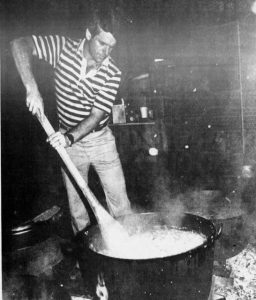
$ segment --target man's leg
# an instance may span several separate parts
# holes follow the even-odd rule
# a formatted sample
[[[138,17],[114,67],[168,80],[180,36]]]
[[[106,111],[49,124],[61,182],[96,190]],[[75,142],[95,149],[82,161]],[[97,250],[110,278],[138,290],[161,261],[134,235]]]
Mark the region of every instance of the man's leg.
[[[78,187],[74,186],[74,182],[68,174],[62,169],[62,173],[67,193],[68,198],[71,217],[72,227],[75,234],[82,230],[89,225],[90,222],[88,213],[82,200],[78,192]],[[86,182],[88,181],[89,160],[84,151],[82,145],[76,144],[71,147],[66,149],[71,159]]]
[[[108,207],[111,214],[115,217],[129,213],[131,209],[130,206],[130,202],[127,195],[126,186],[123,172],[121,164],[118,153],[116,148],[115,139],[110,130],[102,138],[99,146],[95,145],[94,155],[91,156],[92,163],[100,178],[105,194]]]

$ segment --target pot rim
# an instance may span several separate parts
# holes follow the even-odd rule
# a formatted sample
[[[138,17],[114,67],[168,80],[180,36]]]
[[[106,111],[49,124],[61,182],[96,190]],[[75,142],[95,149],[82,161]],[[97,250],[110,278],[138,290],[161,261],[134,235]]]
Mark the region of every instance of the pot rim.
[[[116,257],[108,255],[103,254],[99,252],[95,251],[89,247],[89,241],[93,231],[99,230],[99,225],[95,225],[90,228],[86,233],[85,231],[87,250],[94,255],[100,256],[105,259],[132,262],[130,261],[143,262],[148,262],[158,260],[177,260],[184,259],[184,257],[191,258],[201,249],[202,250],[207,248],[214,247],[215,240],[219,237],[221,232],[221,227],[217,232],[215,224],[210,220],[204,218],[190,213],[184,213],[180,216],[190,216],[197,219],[200,223],[200,220],[208,224],[212,232],[212,234],[206,237],[206,241],[200,245],[188,251],[180,253],[179,254],[160,257],[146,258],[141,258],[137,259],[133,258],[126,258]],[[167,215],[167,213],[161,212],[146,212],[144,213],[140,213],[130,214],[116,218],[118,219],[116,220],[124,218],[130,215]],[[185,228],[187,227],[182,227]]]

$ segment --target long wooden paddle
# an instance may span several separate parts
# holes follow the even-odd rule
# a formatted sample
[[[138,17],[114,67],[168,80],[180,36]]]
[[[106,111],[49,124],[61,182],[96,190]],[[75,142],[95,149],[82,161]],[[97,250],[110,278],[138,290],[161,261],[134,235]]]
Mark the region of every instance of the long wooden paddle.
[[[72,161],[69,156],[67,152],[63,146],[58,146],[56,150],[62,159],[67,168],[77,184],[88,201],[88,202],[92,209],[99,224],[100,225],[110,224],[111,223],[116,222],[113,218],[103,207],[96,198],[81,175]],[[50,123],[48,119],[45,115],[41,118],[37,115],[37,118],[48,136],[52,135],[55,131]]]

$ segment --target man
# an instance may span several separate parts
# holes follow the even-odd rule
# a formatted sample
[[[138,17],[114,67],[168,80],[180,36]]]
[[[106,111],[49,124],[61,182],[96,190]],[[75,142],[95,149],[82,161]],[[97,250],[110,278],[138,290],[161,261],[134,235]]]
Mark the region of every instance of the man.
[[[119,157],[116,148],[115,139],[109,127],[107,126],[112,106],[115,100],[121,77],[121,73],[110,56],[112,50],[116,43],[116,39],[111,31],[111,23],[94,14],[93,21],[87,26],[84,38],[79,40],[57,35],[24,37],[14,40],[11,44],[13,56],[19,73],[26,90],[26,104],[30,112],[40,118],[44,118],[44,105],[32,69],[32,56],[44,60],[54,68],[54,74],[55,92],[57,104],[57,110],[59,121],[59,131],[49,137],[47,141],[55,148],[60,145],[65,147],[72,160],[87,183],[88,180],[88,171],[91,164],[99,175],[105,193],[107,205],[111,215],[115,217],[127,213],[130,209],[130,203],[127,196],[124,177]],[[85,207],[70,179],[66,173],[62,170],[64,181],[67,191],[71,215],[72,225],[75,235],[89,225],[89,217]]]

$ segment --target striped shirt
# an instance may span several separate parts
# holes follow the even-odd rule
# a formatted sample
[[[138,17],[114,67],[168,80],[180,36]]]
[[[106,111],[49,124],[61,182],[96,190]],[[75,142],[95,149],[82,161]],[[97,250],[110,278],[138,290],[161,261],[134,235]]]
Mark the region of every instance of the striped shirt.
[[[84,40],[75,40],[62,36],[55,35],[45,36],[36,36],[32,36],[35,45],[38,58],[47,61],[54,69],[55,92],[57,103],[57,111],[59,119],[59,123],[61,128],[68,130],[75,126],[90,115],[92,108],[95,107],[105,112],[105,116],[94,130],[99,130],[107,125],[120,83],[121,77],[121,72],[110,57],[106,58],[99,68],[91,72],[85,73],[84,59],[82,55],[82,44]]]

